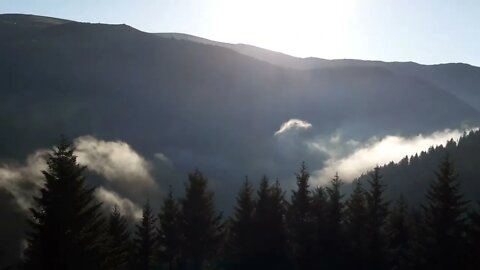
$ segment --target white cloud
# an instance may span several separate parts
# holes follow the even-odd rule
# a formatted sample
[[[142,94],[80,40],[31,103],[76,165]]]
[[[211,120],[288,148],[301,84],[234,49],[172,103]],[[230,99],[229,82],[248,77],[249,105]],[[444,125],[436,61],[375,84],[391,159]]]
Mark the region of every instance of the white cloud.
[[[99,200],[103,202],[105,207],[109,210],[116,206],[117,206],[120,212],[127,217],[134,219],[140,219],[142,215],[142,209],[130,200],[127,198],[122,197],[122,196],[115,192],[107,189],[103,187],[98,187],[95,191],[95,195]]]
[[[376,166],[385,164],[391,161],[398,162],[403,158],[428,149],[431,146],[436,146],[445,143],[452,138],[456,140],[462,136],[464,130],[453,130],[447,129],[442,131],[438,131],[428,135],[424,135],[420,134],[412,137],[389,136],[379,139],[374,137],[363,144],[357,142],[345,143],[355,147],[354,150],[347,154],[342,154],[319,143],[311,143],[312,147],[316,147],[320,151],[328,152],[330,157],[326,162],[323,169],[313,172],[313,180],[319,184],[325,184],[337,171],[344,180],[350,181]]]
[[[173,163],[165,154],[161,153],[156,153],[155,152],[154,157],[163,164],[170,168],[173,168]]]
[[[283,133],[287,132],[290,130],[304,130],[308,129],[312,127],[312,124],[309,123],[303,120],[297,119],[291,119],[286,122],[285,122],[281,125],[280,129],[275,132],[274,135],[279,135]]]
[[[82,136],[75,140],[76,154],[78,157],[78,162],[89,167],[88,169],[102,175],[107,181],[114,182],[119,182],[127,184],[134,184],[143,187],[152,187],[156,185],[150,173],[151,166],[145,159],[131,148],[127,143],[120,141],[106,141],[97,139],[91,136]]]
[[[150,164],[140,155],[131,148],[127,143],[119,141],[107,141],[99,140],[91,136],[85,136],[77,138],[74,142],[76,147],[75,154],[80,165],[87,165],[87,170],[94,172],[102,176],[100,187],[96,190],[97,197],[107,200],[107,203],[116,203],[130,216],[135,216],[138,214],[137,207],[129,200],[133,197],[139,199],[152,190],[156,190],[157,186],[150,173]],[[18,206],[25,211],[29,209],[33,204],[33,197],[44,184],[44,177],[41,171],[47,169],[46,156],[50,151],[41,149],[28,156],[24,164],[16,164],[8,163],[0,164],[0,188],[3,188],[13,195]],[[129,199],[121,197],[118,191],[123,191],[122,195],[128,195]],[[105,188],[114,189],[115,192]]]
[[[43,175],[41,171],[46,169],[47,165],[44,158],[48,151],[44,150],[39,150],[28,156],[24,165],[0,164],[0,186],[13,195],[18,206],[25,211],[29,209],[33,202],[33,197],[43,184]]]

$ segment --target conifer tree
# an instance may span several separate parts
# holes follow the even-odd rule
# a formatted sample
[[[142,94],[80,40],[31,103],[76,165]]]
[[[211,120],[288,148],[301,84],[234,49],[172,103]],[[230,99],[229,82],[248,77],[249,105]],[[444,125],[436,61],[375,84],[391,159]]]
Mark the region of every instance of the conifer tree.
[[[355,180],[355,187],[346,203],[346,234],[349,245],[348,250],[350,259],[348,263],[350,267],[355,267],[355,269],[367,269],[365,263],[365,251],[367,248],[366,226],[367,228],[367,214],[365,192],[359,180]]]
[[[157,247],[157,238],[155,225],[156,219],[152,213],[150,205],[148,200],[143,207],[142,218],[136,226],[135,239],[135,269],[146,270],[153,269],[155,265],[155,251]]]
[[[388,212],[388,203],[384,197],[385,186],[381,180],[382,176],[380,174],[380,169],[377,165],[371,174],[371,178],[368,182],[370,187],[366,194],[367,210],[367,224],[368,250],[367,257],[369,269],[377,270],[386,268],[386,258],[385,225]]]
[[[107,233],[108,237],[108,245],[109,259],[108,265],[113,269],[127,269],[128,265],[130,261],[130,257],[132,246],[130,239],[130,233],[128,227],[127,221],[123,215],[119,211],[117,206],[115,206],[110,214]]]
[[[343,196],[341,193],[340,189],[343,183],[337,172],[330,182],[330,186],[326,187],[327,200],[326,223],[326,241],[325,245],[329,247],[325,251],[325,258],[326,268],[341,268],[343,264],[342,254],[344,250],[343,244],[344,244],[342,225],[344,207],[344,203],[342,202]]]
[[[254,215],[255,259],[256,257],[255,266],[251,269],[284,269],[288,267],[287,254],[287,243],[285,225],[285,212],[284,193],[280,187],[278,181],[270,187],[268,178],[263,176],[258,192],[258,198],[256,208]]]
[[[328,235],[326,228],[327,228],[327,200],[324,187],[316,187],[313,193],[312,200],[312,217],[314,226],[313,233],[314,239],[313,248],[313,252],[316,256],[315,259],[315,263],[317,266],[321,266],[325,265],[324,259],[326,259],[326,256],[322,256],[320,262],[317,254],[327,254],[330,248],[327,243]]]
[[[453,165],[448,156],[447,156],[440,166],[436,174],[436,178],[430,186],[427,196],[428,203],[423,207],[425,220],[423,242],[422,246],[425,253],[422,257],[426,259],[424,267],[431,269],[459,269],[463,268],[465,260],[465,252],[463,243],[465,242],[464,235],[466,227],[466,209],[467,203],[460,192],[460,182],[459,177],[455,170]]]
[[[408,265],[409,261],[409,258],[412,247],[413,234],[411,228],[409,220],[408,208],[402,195],[396,203],[389,215],[386,227],[387,227],[388,247],[391,259],[390,258],[389,265],[391,269],[407,269],[412,267]]]
[[[168,264],[168,269],[171,270],[175,268],[180,257],[181,232],[179,228],[180,220],[180,210],[178,205],[176,201],[173,197],[172,189],[170,186],[170,190],[168,196],[164,199],[159,215],[158,239],[158,243],[160,250],[160,254],[161,260]]]
[[[25,269],[103,269],[105,254],[103,250],[105,235],[104,227],[105,223],[100,211],[101,204],[94,199],[94,189],[86,186],[83,174],[85,167],[78,164],[74,152],[74,146],[63,136],[59,143],[47,157],[48,169],[42,172],[46,180],[39,195],[35,197],[35,206],[31,210],[30,229],[27,235],[28,245],[24,253],[25,257],[23,267]]]
[[[253,215],[255,208],[255,202],[253,196],[253,189],[247,177],[237,196],[237,205],[235,209],[234,215],[231,221],[231,226],[229,234],[229,250],[232,266],[235,269],[248,269],[254,265],[252,265],[254,245],[253,232]]]
[[[288,208],[288,221],[290,237],[290,242],[292,246],[294,261],[296,268],[307,270],[313,267],[313,247],[314,239],[312,236],[314,232],[314,228],[312,212],[312,198],[309,188],[309,174],[305,164],[303,161],[299,172],[295,174],[297,182],[297,190],[292,190],[291,202]]]
[[[214,206],[213,193],[207,189],[208,180],[202,173],[197,170],[193,173],[189,174],[189,180],[185,188],[185,198],[181,200],[182,213],[181,222],[181,228],[184,239],[182,252],[184,256],[186,266],[192,269],[203,269],[206,263],[209,263],[216,256],[223,237],[223,225],[221,222],[222,215],[216,213]]]

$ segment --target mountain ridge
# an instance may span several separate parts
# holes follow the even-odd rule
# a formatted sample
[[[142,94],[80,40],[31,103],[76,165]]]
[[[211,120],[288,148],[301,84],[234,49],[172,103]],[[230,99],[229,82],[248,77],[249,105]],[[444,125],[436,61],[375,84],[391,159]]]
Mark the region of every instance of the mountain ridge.
[[[425,76],[417,76],[417,70],[407,69],[403,72],[380,65],[350,65],[309,70],[287,68],[250,57],[223,47],[162,37],[137,30],[130,26],[82,23],[66,23],[39,29],[33,26],[25,28],[5,27],[0,15],[0,36],[8,32],[10,38],[0,38],[0,120],[0,158],[22,159],[37,149],[51,146],[61,132],[73,137],[92,135],[104,140],[124,141],[149,160],[158,152],[168,157],[180,175],[199,167],[212,178],[212,182],[220,189],[239,186],[236,176],[242,176],[246,173],[254,177],[273,172],[285,183],[291,183],[293,171],[300,160],[305,160],[313,170],[320,170],[326,161],[327,154],[307,147],[309,142],[327,142],[336,134],[340,134],[345,142],[351,140],[363,142],[375,136],[381,137],[388,135],[410,136],[480,124],[480,113],[475,98],[477,93],[466,87],[462,98],[458,97],[457,81],[447,78],[447,90],[436,85]],[[300,119],[312,124],[307,133],[274,135],[281,125],[291,119]],[[466,76],[462,83],[468,86],[476,82],[477,70],[458,68],[458,76]],[[225,192],[219,200],[229,204],[234,196]],[[175,184],[175,179],[160,179],[162,185]]]
[[[0,150],[0,168],[8,172],[30,171],[30,156],[42,149],[50,149],[62,133],[71,138],[87,137],[103,146],[99,151],[104,155],[123,158],[123,152],[113,152],[113,145],[127,151],[144,164],[157,189],[151,189],[152,205],[160,205],[168,186],[177,191],[182,190],[188,172],[198,168],[208,177],[220,209],[229,212],[235,200],[235,194],[247,174],[255,186],[264,174],[279,181],[287,191],[294,187],[298,163],[305,161],[311,174],[327,167],[331,158],[344,158],[379,138],[394,135],[401,139],[447,130],[480,126],[480,69],[473,66],[454,64],[428,66],[414,63],[350,60],[300,59],[248,45],[217,45],[177,39],[144,32],[123,24],[92,24],[42,17],[18,15],[0,15]],[[384,168],[386,181],[395,190],[387,195],[395,197],[399,185],[409,185],[418,189],[405,189],[417,193],[408,195],[415,199],[420,197],[433,172],[424,170],[421,185],[411,185],[411,181],[402,181],[403,173],[394,179],[396,165],[388,165]],[[25,218],[16,205],[14,196],[0,185],[0,207],[6,211],[2,217],[13,220],[10,230],[18,234]],[[113,183],[102,182],[121,199],[128,199],[134,205],[144,204],[145,194],[136,197]],[[14,242],[6,242],[14,255],[19,253],[21,236],[7,232]],[[463,138],[458,147],[469,148],[468,141],[480,141],[478,130],[470,139]],[[96,186],[102,176],[91,171],[88,176],[89,184]],[[468,177],[469,196],[478,186],[472,173]],[[468,173],[477,170],[473,158],[464,171]],[[433,160],[420,157],[421,161],[433,168]],[[133,176],[123,184],[138,185]],[[478,155],[478,149],[470,147],[472,156]],[[100,157],[90,164],[98,165],[103,162]],[[311,68],[321,64],[323,68]]]

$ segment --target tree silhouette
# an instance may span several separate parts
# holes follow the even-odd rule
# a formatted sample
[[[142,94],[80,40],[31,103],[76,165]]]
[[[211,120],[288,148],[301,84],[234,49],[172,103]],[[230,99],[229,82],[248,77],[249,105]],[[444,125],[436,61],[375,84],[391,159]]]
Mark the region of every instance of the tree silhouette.
[[[130,261],[130,257],[132,250],[132,244],[130,240],[130,233],[128,227],[127,221],[123,215],[119,211],[117,206],[115,206],[112,211],[109,218],[108,227],[107,233],[109,242],[108,249],[109,253],[108,260],[108,265],[113,269],[119,269],[117,270],[127,269]]]
[[[193,173],[189,174],[189,180],[185,188],[185,197],[181,201],[182,210],[181,227],[184,239],[182,252],[184,256],[186,267],[197,270],[203,268],[217,253],[221,243],[223,234],[223,225],[221,222],[222,214],[217,214],[214,207],[213,192],[207,190],[208,179],[197,170]]]
[[[343,183],[337,172],[330,182],[330,185],[326,187],[327,200],[326,223],[326,242],[325,244],[327,248],[325,251],[325,268],[335,268],[337,269],[343,267],[344,263],[342,256],[344,249],[344,243],[342,227],[342,223],[344,207],[344,203],[342,202],[343,196],[341,193],[340,189]]]
[[[346,235],[349,243],[348,254],[350,259],[348,265],[357,269],[366,269],[365,259],[365,252],[367,248],[367,238],[366,234],[367,230],[367,214],[365,192],[360,181],[356,180],[355,183],[355,187],[346,203]]]
[[[288,266],[287,261],[287,240],[285,226],[285,212],[284,193],[280,187],[278,181],[270,187],[268,178],[264,176],[261,181],[258,192],[256,209],[254,215],[254,237],[255,241],[254,250],[256,260],[255,265],[252,269],[284,269]]]
[[[248,269],[254,265],[252,265],[254,245],[253,232],[253,215],[255,208],[255,202],[253,196],[253,188],[247,177],[237,196],[237,204],[235,208],[234,215],[231,221],[231,225],[229,233],[229,245],[228,245],[231,263],[233,269]]]
[[[312,216],[314,229],[313,234],[314,241],[313,246],[314,250],[313,251],[314,255],[321,254],[327,254],[330,248],[327,243],[329,237],[326,229],[327,227],[327,201],[325,188],[321,187],[315,188],[312,198]],[[318,266],[322,266],[326,264],[325,260],[328,259],[325,255],[320,257],[322,258],[315,257],[315,264]]]
[[[297,189],[292,191],[291,202],[288,208],[288,221],[290,237],[290,242],[292,246],[295,266],[298,269],[303,269],[307,270],[313,267],[313,259],[314,239],[312,236],[314,232],[314,228],[312,212],[312,197],[309,188],[309,174],[305,164],[303,161],[299,172],[295,174],[296,178]]]
[[[460,269],[464,264],[465,260],[463,243],[465,242],[464,237],[466,222],[466,206],[467,204],[459,190],[460,186],[460,181],[452,163],[447,155],[436,173],[436,179],[431,185],[427,195],[427,204],[423,207],[425,220],[425,224],[422,238],[425,262],[424,266],[430,269]]]
[[[156,219],[153,214],[148,199],[143,208],[142,214],[142,218],[136,226],[135,237],[134,241],[135,243],[135,260],[134,264],[136,269],[147,270],[152,269],[155,265],[155,251],[157,247],[157,238],[155,225]]]
[[[27,245],[23,267],[25,269],[103,269],[106,255],[103,251],[105,236],[104,227],[105,223],[100,211],[101,204],[94,199],[94,189],[86,186],[83,174],[85,167],[78,164],[74,152],[74,146],[63,136],[47,159],[48,169],[42,172],[45,178],[45,185],[41,188],[39,196],[35,196],[35,206],[30,211],[32,216],[29,222],[30,229],[27,234]]]
[[[397,201],[390,213],[387,221],[386,228],[390,258],[389,265],[392,269],[405,269],[412,268],[408,265],[409,261],[409,258],[412,247],[413,234],[409,220],[409,215],[408,208],[402,195]]]
[[[178,205],[176,201],[173,197],[173,193],[171,187],[168,196],[164,199],[159,216],[158,241],[160,249],[160,254],[161,260],[167,262],[169,270],[171,270],[176,266],[178,261],[180,257],[180,246],[182,241],[181,237],[181,233],[179,228],[180,214],[180,210]]]
[[[380,169],[377,165],[371,174],[371,178],[368,182],[370,187],[366,194],[367,210],[367,225],[368,247],[367,259],[369,269],[375,270],[384,269],[386,266],[386,244],[385,239],[386,239],[384,227],[388,213],[388,202],[386,202],[384,196],[385,186],[381,180],[382,176],[380,174]]]

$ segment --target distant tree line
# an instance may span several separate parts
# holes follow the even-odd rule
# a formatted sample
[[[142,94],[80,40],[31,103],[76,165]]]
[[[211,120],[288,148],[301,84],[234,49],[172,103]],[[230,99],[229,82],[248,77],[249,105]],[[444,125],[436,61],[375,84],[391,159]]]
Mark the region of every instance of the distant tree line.
[[[425,194],[429,187],[430,181],[434,175],[433,173],[448,153],[449,157],[455,162],[455,170],[461,173],[462,183],[462,190],[466,198],[477,201],[480,197],[480,169],[478,165],[478,156],[480,152],[480,130],[472,130],[464,133],[458,140],[450,139],[444,144],[429,147],[428,150],[417,153],[410,156],[406,156],[398,162],[392,162],[380,167],[383,176],[388,187],[386,191],[386,197],[394,199],[400,197],[402,193],[406,195],[405,199],[409,204],[416,205],[425,202]],[[371,177],[367,174],[358,177],[361,181],[366,182]]]
[[[343,183],[338,174],[333,177],[329,185],[311,188],[309,180],[309,172],[304,162],[296,175],[296,186],[288,200],[279,182],[263,177],[257,190],[246,178],[238,194],[233,216],[225,219],[214,208],[214,193],[208,189],[208,180],[199,170],[189,174],[184,197],[177,199],[171,190],[163,201],[158,214],[154,213],[148,201],[144,204],[142,217],[135,226],[134,232],[130,232],[127,220],[116,206],[107,217],[100,211],[101,203],[94,198],[94,188],[86,186],[84,174],[85,167],[78,164],[71,144],[63,138],[48,158],[48,169],[44,171],[45,183],[38,196],[34,197],[35,205],[31,210],[26,248],[19,269],[138,269],[142,270],[153,269],[299,269],[303,270],[320,269],[480,269],[480,216],[479,203],[468,203],[460,191],[460,179],[448,155],[438,166],[435,180],[431,183],[424,205],[408,207],[402,196],[396,201],[387,201],[384,194],[386,189],[380,168],[376,167],[365,181],[357,180],[351,194],[347,198],[340,190]]]

